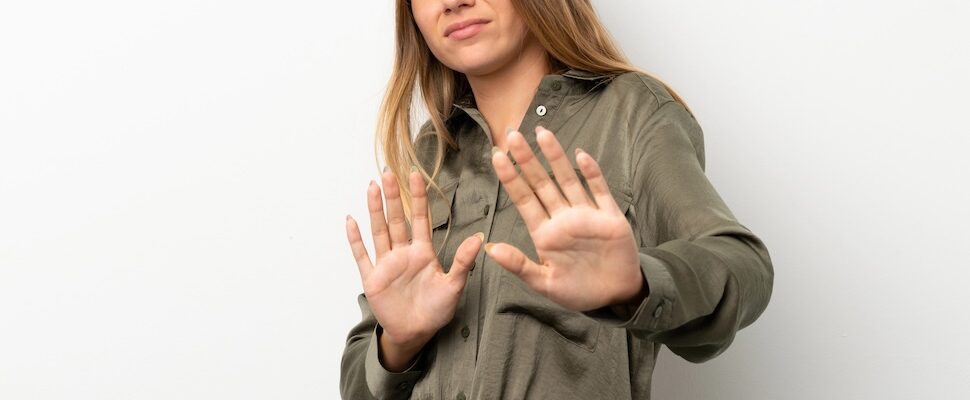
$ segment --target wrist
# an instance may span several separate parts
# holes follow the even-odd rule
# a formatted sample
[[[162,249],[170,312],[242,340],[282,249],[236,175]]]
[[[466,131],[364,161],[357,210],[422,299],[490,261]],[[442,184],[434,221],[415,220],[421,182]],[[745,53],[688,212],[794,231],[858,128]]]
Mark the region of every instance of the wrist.
[[[378,333],[381,340],[381,344],[385,344],[400,349],[408,350],[415,349],[419,349],[433,337],[433,333],[428,334],[424,333],[415,333],[403,335],[399,335],[386,331],[382,326]]]
[[[421,348],[434,336],[434,332],[414,332],[403,334],[397,334],[400,332],[388,332],[382,325],[378,330],[381,340],[381,344],[387,344],[398,348],[405,349]]]
[[[394,336],[380,330],[376,339],[378,342],[378,360],[385,369],[391,372],[402,372],[409,368],[414,362],[416,357],[424,346],[431,338],[431,336],[416,336],[406,340],[401,340]]]
[[[610,305],[612,307],[617,307],[638,306],[649,294],[649,287],[641,270],[637,267],[637,272],[629,288],[622,290]]]

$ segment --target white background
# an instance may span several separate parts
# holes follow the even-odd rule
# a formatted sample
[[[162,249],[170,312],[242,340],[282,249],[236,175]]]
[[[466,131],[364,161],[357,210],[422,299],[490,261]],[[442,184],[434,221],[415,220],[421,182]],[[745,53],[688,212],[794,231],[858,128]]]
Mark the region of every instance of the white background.
[[[347,330],[360,319],[355,300],[362,287],[343,232],[347,212],[366,222],[365,189],[378,172],[373,150],[374,118],[392,62],[392,2],[174,0],[163,2],[93,1],[3,1],[0,5],[0,399],[336,399],[340,358]],[[662,76],[685,96],[705,129],[708,175],[739,219],[766,241],[777,273],[770,307],[754,325],[741,331],[727,352],[705,364],[689,364],[664,349],[655,376],[655,399],[964,399],[970,397],[970,345],[968,216],[970,169],[967,119],[970,61],[970,6],[965,0],[881,1],[597,1],[601,16],[634,63]]]

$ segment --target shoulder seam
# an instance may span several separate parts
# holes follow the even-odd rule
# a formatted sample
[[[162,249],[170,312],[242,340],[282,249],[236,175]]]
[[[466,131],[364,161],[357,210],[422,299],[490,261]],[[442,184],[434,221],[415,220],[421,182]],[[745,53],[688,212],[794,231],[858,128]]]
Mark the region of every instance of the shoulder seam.
[[[670,94],[666,94],[663,96],[657,93],[655,89],[648,83],[644,79],[642,72],[635,72],[636,76],[643,86],[653,95],[657,105],[658,110],[662,107],[668,103],[672,102],[676,102]]]

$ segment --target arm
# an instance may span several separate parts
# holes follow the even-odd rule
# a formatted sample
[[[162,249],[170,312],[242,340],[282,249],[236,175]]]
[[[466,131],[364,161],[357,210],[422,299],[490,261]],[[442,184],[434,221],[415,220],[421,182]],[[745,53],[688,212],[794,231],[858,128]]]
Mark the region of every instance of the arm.
[[[379,342],[382,331],[370,309],[365,295],[360,294],[358,300],[362,315],[362,320],[352,328],[348,336],[341,363],[340,389],[342,399],[402,399],[409,398],[414,384],[423,374],[423,359],[424,351],[419,350],[411,357],[412,361],[401,363],[407,367],[398,372],[396,368],[388,369],[381,360],[385,354]]]
[[[415,168],[407,176],[413,198],[412,225],[407,224],[397,180],[391,171],[385,169],[382,179],[387,207],[385,214],[380,187],[373,180],[368,187],[368,206],[375,249],[376,263],[372,261],[364,245],[358,224],[349,214],[346,220],[347,237],[357,265],[364,291],[358,298],[363,319],[349,333],[341,367],[341,391],[344,398],[364,398],[395,399],[409,397],[414,384],[422,374],[416,354],[428,343],[438,330],[452,319],[465,284],[468,272],[480,247],[483,237],[480,233],[469,237],[459,244],[451,267],[446,273],[438,260],[431,241],[427,194],[424,180]]]
[[[692,116],[678,103],[671,101],[662,105],[647,121],[634,141],[632,163],[633,209],[640,238],[639,259],[645,288],[630,304],[587,311],[587,315],[610,325],[626,328],[636,335],[665,345],[678,355],[691,362],[703,362],[720,354],[729,346],[738,330],[751,324],[765,310],[771,294],[774,273],[767,249],[759,238],[737,221],[705,176],[702,131]],[[646,240],[653,240],[658,246],[643,246]]]

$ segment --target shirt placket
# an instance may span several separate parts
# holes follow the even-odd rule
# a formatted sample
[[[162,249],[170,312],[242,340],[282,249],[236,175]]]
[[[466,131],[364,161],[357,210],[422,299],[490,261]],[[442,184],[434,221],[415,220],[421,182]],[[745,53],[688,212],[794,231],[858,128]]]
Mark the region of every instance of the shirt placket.
[[[479,223],[487,243],[494,229],[503,227],[493,226],[501,185],[491,164],[492,134],[485,119],[477,109],[469,107],[460,107],[479,127],[459,136],[459,149],[463,154],[461,158],[463,164],[460,180],[459,190],[469,184],[482,187],[488,196],[478,204],[457,204],[458,208],[471,207],[472,212],[480,212],[483,218]],[[477,255],[471,268],[463,295],[462,313],[459,330],[464,346],[456,351],[459,360],[475,360],[475,362],[458,362],[455,366],[463,370],[454,372],[454,377],[474,377],[474,371],[480,350],[482,329],[486,304],[484,274],[477,268],[485,263],[486,254],[482,248]],[[523,134],[535,154],[540,152],[535,138],[534,127],[552,122],[564,98],[564,76],[548,76],[542,80],[518,130]],[[458,383],[458,398],[464,397],[470,392],[473,381]]]
[[[481,192],[489,194],[472,204],[456,204],[456,208],[463,214],[478,213],[481,217],[469,231],[482,231],[486,241],[490,236],[496,199],[491,193],[496,193],[499,183],[490,165],[491,144],[488,138],[488,127],[480,113],[475,108],[462,108],[476,123],[479,129],[473,128],[464,131],[458,137],[460,155],[459,160],[462,164],[460,176],[459,192],[465,188],[482,188]],[[460,312],[457,316],[455,327],[460,338],[455,341],[460,345],[454,351],[453,371],[448,371],[449,378],[458,380],[454,384],[455,393],[445,393],[445,398],[461,399],[467,397],[471,392],[478,353],[481,320],[482,284],[480,267],[484,261],[484,251],[480,250],[471,267],[459,307]],[[455,245],[460,244],[462,240],[456,239]]]
[[[540,159],[544,160],[536,140],[535,127],[540,126],[547,128],[553,127],[559,116],[558,112],[564,100],[568,82],[566,77],[559,75],[550,75],[543,78],[527,111],[518,130],[522,133],[532,150]]]

